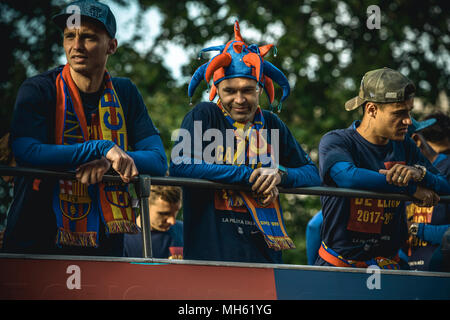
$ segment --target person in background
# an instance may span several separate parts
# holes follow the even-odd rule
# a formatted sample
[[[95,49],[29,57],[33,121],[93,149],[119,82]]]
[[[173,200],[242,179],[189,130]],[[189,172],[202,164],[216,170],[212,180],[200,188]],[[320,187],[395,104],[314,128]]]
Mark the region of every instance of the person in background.
[[[7,132],[0,139],[0,163],[1,165],[5,165],[10,167],[14,167],[16,166],[16,162],[14,158],[14,156],[11,149],[11,143],[10,134],[11,133]],[[12,176],[1,176],[1,177],[5,183],[13,183],[14,177]]]
[[[321,244],[321,240],[320,235],[323,219],[322,210],[318,211],[309,221],[307,225],[306,232],[306,241],[307,261],[309,265],[314,265],[317,258],[318,254]]]
[[[428,115],[424,118],[426,120],[431,118],[436,119],[436,123],[432,126],[428,127],[421,131],[421,134],[427,142],[433,149],[436,153],[450,155],[450,116],[446,115],[441,112],[438,112]]]
[[[442,239],[441,244],[441,250],[436,250],[435,253],[432,258],[432,262],[434,261],[438,261],[438,266],[434,268],[431,268],[431,270],[450,272],[450,228],[448,228],[445,232]]]
[[[1,204],[0,209],[0,251],[2,251],[4,234],[5,232],[7,204],[10,203],[9,199],[13,186],[14,176],[0,176],[0,200]],[[6,132],[0,139],[0,165],[11,167],[16,166],[15,160],[11,150],[10,139],[10,133]]]
[[[408,257],[408,263],[411,269],[420,270],[428,270],[435,269],[434,265],[440,264],[439,262],[431,261],[435,251],[441,251],[441,243],[444,233],[450,226],[450,204],[444,203],[439,203],[435,206],[426,208],[420,207],[413,203],[409,203],[406,207],[409,234],[410,234],[406,247],[404,251]],[[409,128],[408,133],[426,158],[450,181],[450,156],[442,153],[436,153],[422,133],[422,132],[437,125],[436,118],[427,118],[427,120],[421,121],[417,121],[412,118],[412,124]]]
[[[183,259],[183,222],[176,219],[180,210],[182,201],[182,191],[180,187],[152,185],[149,200],[149,211],[151,232],[152,254],[153,258],[179,259]],[[136,234],[124,234],[124,257],[143,257],[143,248],[142,233]],[[141,215],[137,216],[137,223],[140,228],[141,225]]]

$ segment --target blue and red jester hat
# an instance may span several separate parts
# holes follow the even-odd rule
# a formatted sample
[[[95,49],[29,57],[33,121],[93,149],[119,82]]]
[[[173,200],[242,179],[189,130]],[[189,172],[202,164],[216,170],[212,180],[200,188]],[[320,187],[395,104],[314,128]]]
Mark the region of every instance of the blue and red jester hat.
[[[290,86],[286,77],[279,69],[269,62],[262,58],[274,47],[273,43],[259,47],[254,44],[247,46],[241,36],[238,21],[235,21],[234,28],[235,40],[231,40],[225,45],[208,47],[200,50],[199,58],[203,52],[212,51],[220,51],[220,53],[198,68],[195,72],[189,84],[188,91],[188,95],[191,99],[197,87],[202,80],[205,80],[209,87],[210,78],[213,77],[213,84],[211,87],[209,98],[211,102],[215,98],[217,91],[217,86],[222,80],[230,78],[243,77],[250,78],[256,80],[258,84],[264,88],[269,99],[271,112],[273,111],[274,91],[273,80],[282,88],[283,94],[277,108],[280,113],[283,101],[287,98],[290,93]]]

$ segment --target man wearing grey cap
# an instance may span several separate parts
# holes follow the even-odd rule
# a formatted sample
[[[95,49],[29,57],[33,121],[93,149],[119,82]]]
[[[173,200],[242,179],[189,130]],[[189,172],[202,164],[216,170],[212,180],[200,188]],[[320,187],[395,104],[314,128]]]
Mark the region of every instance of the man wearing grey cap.
[[[358,96],[348,101],[345,105],[347,112],[362,107],[364,114],[362,120],[355,121],[349,128],[331,131],[322,138],[319,147],[319,167],[324,186],[329,186],[368,190],[386,193],[403,193],[414,197],[420,206],[434,206],[439,200],[438,194],[450,194],[450,185],[421,153],[412,140],[406,135],[411,124],[410,113],[413,107],[413,99],[415,92],[415,85],[399,72],[388,68],[383,68],[367,72],[362,79]],[[407,264],[400,261],[397,253],[406,240],[408,234],[405,213],[404,201],[349,197],[321,196],[323,219],[321,235],[322,242],[316,264],[343,267],[366,267],[373,265],[388,269],[408,268]]]
[[[137,88],[129,79],[111,77],[106,69],[107,59],[117,50],[116,23],[113,13],[107,5],[91,0],[71,2],[63,11],[52,18],[55,23],[63,32],[63,45],[67,60],[67,64],[28,79],[22,85],[17,96],[12,124],[12,149],[18,165],[23,166],[67,171],[76,170],[76,178],[72,180],[37,179],[25,177],[16,177],[14,199],[8,215],[8,222],[5,234],[4,250],[11,252],[101,255],[122,255],[123,234],[137,232],[128,186],[130,179],[140,173],[161,176],[167,171],[167,162],[161,139],[148,114],[147,109]],[[102,183],[103,175],[110,170],[120,175],[122,183]]]

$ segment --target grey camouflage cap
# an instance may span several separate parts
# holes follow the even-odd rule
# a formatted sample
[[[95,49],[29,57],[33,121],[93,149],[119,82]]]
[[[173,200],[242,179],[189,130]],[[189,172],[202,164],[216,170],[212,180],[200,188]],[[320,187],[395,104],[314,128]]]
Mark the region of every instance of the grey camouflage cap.
[[[402,102],[414,97],[415,91],[415,86],[413,82],[399,72],[395,70],[386,67],[384,68],[370,71],[365,74],[362,79],[358,96],[355,97],[349,100],[345,103],[345,109],[348,111],[354,110],[366,102],[387,103]]]

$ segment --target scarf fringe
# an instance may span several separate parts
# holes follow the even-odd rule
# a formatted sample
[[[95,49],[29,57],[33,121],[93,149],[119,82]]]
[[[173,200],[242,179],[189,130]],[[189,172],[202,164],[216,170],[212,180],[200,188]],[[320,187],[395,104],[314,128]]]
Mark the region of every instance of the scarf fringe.
[[[73,232],[69,231],[59,228],[57,235],[57,245],[61,246],[62,245],[70,246],[91,247],[97,247],[97,232]]]
[[[137,226],[134,222],[127,220],[113,220],[115,221],[111,221],[107,222],[105,226],[106,228],[107,233],[117,234],[120,233],[128,233],[135,234],[139,232],[139,230]]]
[[[291,238],[287,237],[264,235],[265,240],[269,248],[271,248],[277,251],[289,249],[295,249],[296,247],[294,243]]]

